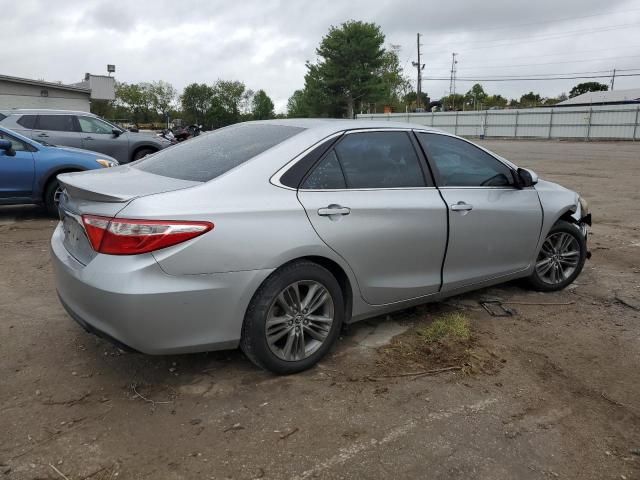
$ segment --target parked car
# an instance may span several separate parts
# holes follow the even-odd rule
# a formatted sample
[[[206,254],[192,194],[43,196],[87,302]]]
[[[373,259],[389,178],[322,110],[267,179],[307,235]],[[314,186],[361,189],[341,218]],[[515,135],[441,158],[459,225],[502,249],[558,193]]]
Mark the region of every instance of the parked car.
[[[591,221],[586,204],[577,193],[550,182],[464,139],[414,124],[344,120],[274,120],[233,125],[190,140],[130,165],[97,172],[60,175],[62,219],[51,240],[58,295],[70,315],[86,329],[146,354],[168,354],[240,347],[255,364],[281,374],[308,369],[327,353],[344,324],[514,279],[526,277],[533,288],[543,291],[561,290],[576,279],[587,257],[587,227]]]
[[[33,203],[45,205],[50,214],[57,214],[57,204],[61,190],[56,177],[59,173],[74,172],[112,167],[118,165],[116,160],[108,156],[78,149],[56,147],[45,142],[37,142],[4,128],[0,127],[0,205]]]
[[[157,137],[152,134],[134,133],[123,129],[93,114],[87,112],[58,110],[21,110],[4,111],[6,118],[0,118],[0,125],[10,129],[35,140],[43,140],[51,144],[84,149],[102,153],[112,157],[122,164],[137,160],[171,145],[166,139]]]

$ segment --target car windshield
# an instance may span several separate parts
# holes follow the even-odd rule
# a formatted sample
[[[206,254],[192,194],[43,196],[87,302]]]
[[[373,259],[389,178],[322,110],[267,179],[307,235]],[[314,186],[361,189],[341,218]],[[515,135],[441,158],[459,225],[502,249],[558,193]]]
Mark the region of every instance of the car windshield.
[[[133,164],[133,167],[149,173],[185,180],[204,182],[211,180],[282,142],[303,131],[305,128],[281,125],[257,124],[237,124],[191,139],[181,144],[170,147]]]

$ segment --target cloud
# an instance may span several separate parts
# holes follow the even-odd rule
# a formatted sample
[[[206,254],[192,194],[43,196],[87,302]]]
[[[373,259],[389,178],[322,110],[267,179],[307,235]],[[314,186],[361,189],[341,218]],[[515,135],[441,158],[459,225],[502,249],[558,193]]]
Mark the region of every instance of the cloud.
[[[416,33],[421,31],[426,77],[448,77],[451,51],[459,52],[458,76],[478,78],[506,75],[599,71],[640,66],[640,7],[639,1],[611,0],[604,7],[600,0],[537,0],[534,5],[530,1],[498,0],[483,4],[470,0],[444,3],[424,0],[374,1],[247,0],[242,2],[195,0],[183,3],[167,0],[140,0],[133,2],[97,0],[90,2],[75,0],[54,3],[49,0],[23,0],[12,3],[12,22],[4,22],[0,35],[3,51],[3,74],[68,82],[80,81],[85,72],[105,73],[107,63],[116,63],[118,80],[130,82],[166,80],[179,89],[192,82],[212,82],[219,78],[242,81],[253,90],[264,89],[273,99],[278,110],[282,111],[291,92],[303,86],[306,60],[315,61],[315,48],[330,27],[351,19],[371,21],[381,25],[389,43],[401,46],[401,61],[411,79],[416,75],[410,64],[415,57]],[[484,83],[487,91],[515,98],[530,90],[549,96],[568,91],[576,81]],[[448,91],[449,81],[425,81],[424,87],[435,99]],[[631,77],[615,81],[618,88],[636,86],[638,81]],[[459,81],[458,91],[466,91],[472,83]],[[624,25],[615,29],[602,30],[613,25]]]

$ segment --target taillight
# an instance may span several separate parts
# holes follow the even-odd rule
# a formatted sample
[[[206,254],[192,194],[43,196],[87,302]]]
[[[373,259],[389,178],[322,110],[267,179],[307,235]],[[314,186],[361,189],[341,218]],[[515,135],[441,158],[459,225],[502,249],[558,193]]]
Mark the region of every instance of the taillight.
[[[83,215],[82,220],[90,242],[94,250],[100,253],[115,255],[131,255],[145,253],[175,245],[199,236],[214,228],[214,223],[194,221],[173,221],[112,218],[93,215]]]

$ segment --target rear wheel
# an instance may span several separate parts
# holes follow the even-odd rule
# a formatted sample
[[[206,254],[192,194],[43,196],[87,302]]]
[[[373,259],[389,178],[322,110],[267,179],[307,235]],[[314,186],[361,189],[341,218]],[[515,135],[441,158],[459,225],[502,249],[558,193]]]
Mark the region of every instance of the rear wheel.
[[[344,317],[344,299],[338,282],[329,271],[317,264],[307,261],[299,261],[287,265],[278,270],[270,276],[255,294],[246,313],[242,333],[241,348],[249,359],[258,366],[279,374],[288,374],[303,371],[314,365],[328,352],[338,336]]]
[[[587,249],[585,237],[576,225],[563,221],[559,221],[552,227],[544,241],[537,258],[535,268],[528,280],[532,287],[541,291],[555,291],[563,289],[574,281],[580,273],[586,260]]]
[[[44,196],[44,204],[48,214],[52,216],[58,216],[58,206],[61,194],[62,194],[62,188],[56,178],[50,181],[45,189]]]

